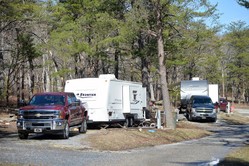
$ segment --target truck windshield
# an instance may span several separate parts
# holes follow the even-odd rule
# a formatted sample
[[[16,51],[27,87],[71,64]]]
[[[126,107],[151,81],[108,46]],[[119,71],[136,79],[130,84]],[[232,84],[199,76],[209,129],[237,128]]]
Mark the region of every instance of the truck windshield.
[[[196,104],[212,104],[212,103],[211,99],[207,98],[198,98],[194,99],[193,103]]]
[[[58,95],[34,95],[29,104],[32,105],[63,105],[65,104],[65,100],[64,96]]]

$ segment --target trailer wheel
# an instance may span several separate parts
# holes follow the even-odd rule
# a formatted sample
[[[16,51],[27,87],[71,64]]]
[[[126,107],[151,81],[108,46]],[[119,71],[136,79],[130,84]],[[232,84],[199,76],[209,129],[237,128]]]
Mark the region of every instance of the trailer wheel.
[[[132,127],[134,125],[134,121],[133,117],[130,117],[129,120],[129,127]]]
[[[129,127],[129,118],[127,117],[126,116],[125,121],[123,126],[127,128]]]
[[[79,129],[79,132],[82,133],[86,133],[87,131],[87,122],[85,118],[84,118]]]
[[[132,117],[127,117],[125,118],[124,127],[132,127],[134,124],[134,118]]]

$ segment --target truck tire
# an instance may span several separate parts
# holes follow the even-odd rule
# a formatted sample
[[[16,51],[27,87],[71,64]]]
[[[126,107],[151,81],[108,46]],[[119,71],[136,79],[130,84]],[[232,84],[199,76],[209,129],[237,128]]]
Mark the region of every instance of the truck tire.
[[[19,132],[18,135],[20,139],[27,139],[29,134],[27,133],[23,133]]]
[[[79,128],[79,132],[82,133],[86,133],[87,131],[87,122],[85,118],[84,118],[82,122],[80,127]]]
[[[192,117],[190,113],[187,113],[187,117],[188,121],[193,121]]]
[[[64,139],[68,139],[69,137],[69,126],[67,121],[66,120],[65,126],[63,132],[62,138]]]
[[[217,118],[213,118],[212,117],[211,122],[213,122],[213,123],[217,121]]]

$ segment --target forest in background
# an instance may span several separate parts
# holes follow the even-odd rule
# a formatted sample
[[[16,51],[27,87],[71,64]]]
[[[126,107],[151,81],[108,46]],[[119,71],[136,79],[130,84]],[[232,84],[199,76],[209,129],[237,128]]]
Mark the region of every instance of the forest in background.
[[[142,82],[144,87],[147,87],[148,99],[153,100],[160,100],[165,99],[164,92],[169,91],[170,103],[176,103],[180,97],[180,91],[179,84],[181,80],[189,80],[196,77],[219,85],[220,96],[229,98],[239,102],[248,102],[249,90],[249,28],[245,22],[239,21],[224,26],[219,23],[219,14],[216,5],[212,6],[208,0],[59,0],[0,0],[0,99],[4,105],[9,105],[12,98],[16,101],[27,100],[36,92],[63,91],[65,80],[77,78],[97,77],[101,74],[114,74],[118,79]],[[164,77],[167,82],[163,82]],[[166,83],[166,89],[163,88]]]

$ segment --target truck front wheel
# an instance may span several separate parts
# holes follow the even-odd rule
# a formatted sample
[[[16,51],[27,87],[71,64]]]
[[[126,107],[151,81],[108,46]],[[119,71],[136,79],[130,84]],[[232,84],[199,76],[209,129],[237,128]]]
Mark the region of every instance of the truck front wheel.
[[[193,119],[191,114],[189,113],[187,113],[187,119],[190,121],[194,120]]]
[[[217,118],[213,118],[212,117],[211,122],[216,122],[217,120]]]
[[[27,133],[20,133],[19,131],[18,135],[20,139],[27,139],[29,134]]]
[[[62,134],[63,139],[68,139],[69,137],[69,126],[67,121],[65,124],[65,126],[63,132],[63,136]]]
[[[81,124],[80,129],[79,127],[79,132],[82,133],[86,133],[87,131],[87,122],[85,118],[84,118],[82,123]]]

